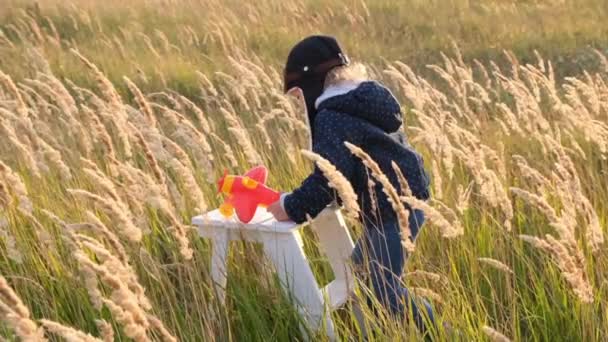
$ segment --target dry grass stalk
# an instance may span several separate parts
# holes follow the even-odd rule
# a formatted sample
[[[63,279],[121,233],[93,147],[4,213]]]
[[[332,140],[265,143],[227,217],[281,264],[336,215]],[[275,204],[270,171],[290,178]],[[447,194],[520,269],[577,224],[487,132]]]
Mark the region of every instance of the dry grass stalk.
[[[102,319],[96,319],[95,322],[97,327],[100,332],[103,342],[113,342],[114,340],[114,330],[111,324],[106,321]]]
[[[136,138],[137,144],[141,147],[143,151],[147,161],[154,175],[159,182],[164,187],[166,183],[165,176],[157,160],[145,139],[139,130],[133,125],[129,124],[131,131]]]
[[[56,169],[58,169],[60,175],[64,181],[68,181],[72,179],[72,174],[68,165],[64,161],[60,152],[56,150],[42,139],[39,139],[38,141],[46,158],[51,162],[51,165],[54,165]]]
[[[404,279],[420,279],[429,280],[432,282],[440,284],[445,284],[446,282],[446,278],[439,274],[422,270],[414,270],[416,271],[409,272],[404,275]]]
[[[434,197],[438,199],[442,199],[443,197],[443,183],[441,175],[441,170],[440,170],[438,165],[435,160],[433,158],[431,168],[432,172],[434,193]]]
[[[427,288],[417,287],[411,287],[410,289],[416,296],[420,296],[422,297],[431,299],[433,302],[441,304],[445,302],[442,297],[442,296],[432,290]]]
[[[574,292],[583,303],[589,303],[593,302],[593,289],[586,276],[584,266],[584,260],[582,260],[578,250],[571,251],[572,247],[569,246],[567,241],[562,242],[547,234],[544,239],[532,236],[524,235],[519,235],[520,239],[531,244],[536,248],[543,250],[551,255],[560,270],[562,275],[570,285]]]
[[[130,158],[132,154],[130,141],[129,143],[128,133],[125,129],[127,121],[122,102],[118,93],[112,84],[102,72],[98,69],[96,65],[91,62],[76,50],[74,49],[69,50],[84,63],[94,74],[95,78],[98,83],[98,86],[109,105],[109,110],[113,113],[112,118],[116,121],[115,124],[118,136],[123,146],[125,157]]]
[[[95,136],[102,142],[102,146],[106,149],[103,151],[112,158],[116,158],[115,148],[111,137],[106,128],[97,115],[88,106],[82,105],[82,111],[89,120],[90,118],[92,128],[95,133]]]
[[[180,253],[185,260],[191,260],[194,252],[190,246],[190,242],[188,238],[188,230],[175,216],[166,206],[161,207],[161,208],[169,218],[172,224],[170,228],[174,234],[173,234],[178,243]]]
[[[47,331],[60,336],[68,342],[103,342],[103,341],[89,334],[65,325],[49,320],[45,319],[41,319],[40,322],[45,327]]]
[[[478,261],[484,264],[486,264],[496,269],[506,273],[509,274],[513,274],[513,272],[510,267],[498,260],[491,258],[478,258]]]
[[[452,224],[436,209],[424,201],[418,199],[412,196],[409,197],[399,197],[403,202],[409,204],[412,208],[422,210],[425,214],[426,218],[441,229],[443,237],[448,238],[454,238],[460,236],[464,234],[464,229],[459,220],[456,219]]]
[[[161,338],[164,342],[176,342],[179,340],[169,332],[162,322],[156,317],[152,315],[148,315],[148,322],[149,320],[151,326],[160,334]]]
[[[84,213],[87,219],[98,233],[104,236],[108,242],[114,250],[118,255],[120,259],[123,263],[127,263],[129,259],[125,249],[123,245],[120,241],[118,237],[108,228],[107,229],[106,225],[92,212],[88,210]]]
[[[225,152],[223,155],[229,162],[232,168],[236,168],[240,165],[239,164],[232,149],[229,144],[228,144],[222,139],[215,134],[215,133],[212,132],[208,135],[210,136],[223,148]]]
[[[185,192],[191,199],[200,210],[207,211],[207,204],[204,195],[201,190],[192,172],[192,169],[185,167],[181,162],[174,158],[169,162],[169,164],[183,182],[185,188]]]
[[[22,118],[26,118],[29,116],[27,106],[19,90],[15,84],[10,76],[0,71],[0,84],[4,86],[12,95],[15,99],[17,112]]]
[[[24,341],[33,342],[46,341],[43,330],[30,318],[30,313],[28,309],[23,303],[19,297],[9,285],[4,277],[0,275],[0,316],[7,325],[14,330],[17,336]]]
[[[117,202],[121,201],[121,199],[116,188],[115,184],[103,173],[99,169],[96,164],[93,163],[86,159],[82,158],[81,157],[81,161],[86,164],[88,164],[88,167],[84,167],[82,170],[93,182],[107,193],[113,200]]]
[[[40,177],[40,168],[35,157],[32,148],[29,147],[29,144],[25,144],[18,138],[14,128],[8,122],[8,121],[0,117],[0,127],[4,132],[5,134],[3,138],[4,140],[9,142],[15,147],[17,151],[17,155],[26,163],[29,171],[37,177]],[[2,111],[1,107],[0,111]]]
[[[402,232],[404,233],[402,239],[410,251],[412,250],[414,246],[410,239],[412,235],[409,226],[409,214],[401,202],[398,193],[387,177],[382,171],[377,163],[366,153],[360,148],[348,142],[345,142],[346,147],[357,157],[361,160],[366,167],[371,171],[372,175],[382,186],[382,190],[387,196],[388,200],[391,204],[397,216]]]
[[[511,340],[501,333],[491,327],[487,326],[485,326],[481,329],[492,342],[511,342]]]
[[[78,262],[83,265],[92,270],[99,276],[101,281],[108,287],[111,292],[110,299],[102,298],[103,302],[112,313],[115,319],[121,323],[125,327],[124,331],[127,336],[137,341],[149,341],[146,332],[149,326],[146,313],[142,305],[141,298],[129,288],[123,279],[128,277],[120,267],[111,271],[107,264],[114,266],[120,266],[120,263],[113,262],[110,253],[101,246],[91,243],[85,241],[81,241],[86,247],[94,249],[97,256],[107,260],[102,264],[97,264],[90,260],[88,256],[81,251],[76,251],[74,255]]]
[[[102,197],[85,190],[77,189],[67,189],[68,193],[74,196],[92,201],[93,203],[97,205],[109,216],[116,220],[119,224],[119,230],[123,236],[133,242],[139,242],[142,237],[142,230],[136,227],[133,223],[130,213],[126,211],[114,201]]]
[[[127,85],[129,89],[134,96],[136,102],[140,110],[145,116],[149,122],[149,124],[153,127],[157,126],[156,118],[151,107],[149,103],[141,91],[128,77],[124,76],[123,79]]]
[[[347,216],[348,216],[354,219],[358,219],[360,210],[357,200],[357,196],[350,183],[339,170],[336,169],[334,165],[324,158],[313,152],[305,150],[301,150],[301,153],[316,164],[323,173],[323,174],[329,181],[328,185],[337,191],[345,207]]]
[[[402,171],[394,161],[391,161],[391,165],[393,169],[397,176],[398,181],[400,185],[401,195],[406,196],[412,196],[412,193],[408,183],[405,177],[402,172]]]
[[[22,178],[7,165],[0,161],[0,175],[4,180],[4,184],[8,186],[10,183],[10,188],[18,200],[18,208],[19,208],[28,213],[31,213],[33,209],[33,205],[30,200],[26,186],[23,181]]]

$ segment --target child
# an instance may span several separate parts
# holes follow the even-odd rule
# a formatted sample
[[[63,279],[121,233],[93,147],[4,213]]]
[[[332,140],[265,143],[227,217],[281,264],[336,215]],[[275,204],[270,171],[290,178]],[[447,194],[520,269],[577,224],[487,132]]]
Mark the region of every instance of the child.
[[[378,181],[371,194],[368,185],[368,172],[360,160],[351,154],[345,145],[346,141],[360,147],[376,161],[396,189],[400,191],[398,179],[391,165],[392,160],[401,168],[413,193],[418,199],[429,199],[428,177],[423,167],[422,158],[406,142],[402,127],[402,114],[399,104],[389,90],[376,82],[368,81],[363,65],[352,65],[334,38],[326,36],[311,36],[298,43],[289,54],[284,73],[284,90],[287,94],[296,92],[303,96],[306,106],[312,141],[312,149],[333,164],[350,182],[357,195],[361,209],[360,220],[365,228],[363,236],[357,243],[352,258],[355,265],[368,267],[375,296],[392,314],[403,314],[405,310],[404,303],[409,304],[416,324],[423,333],[427,331],[420,312],[407,290],[399,284],[405,258],[401,242],[401,231],[394,211]],[[298,223],[306,221],[306,214],[313,218],[336,198],[321,171],[316,166],[314,172],[304,180],[300,187],[287,194],[282,194],[280,200],[267,207],[277,220],[292,220]],[[424,214],[417,210],[410,212],[410,227],[413,241],[424,221]],[[431,322],[433,318],[429,305],[424,303]]]

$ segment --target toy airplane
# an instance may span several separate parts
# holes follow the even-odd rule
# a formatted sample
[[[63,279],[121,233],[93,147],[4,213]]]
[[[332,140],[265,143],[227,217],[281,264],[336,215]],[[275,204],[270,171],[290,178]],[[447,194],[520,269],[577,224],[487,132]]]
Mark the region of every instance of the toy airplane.
[[[251,169],[243,176],[228,175],[226,170],[224,175],[218,182],[218,191],[228,196],[225,201],[219,208],[221,214],[226,217],[230,217],[236,212],[238,218],[241,222],[246,223],[250,222],[259,206],[265,207],[280,199],[280,193],[269,188],[265,184],[268,172],[264,166],[259,166]]]

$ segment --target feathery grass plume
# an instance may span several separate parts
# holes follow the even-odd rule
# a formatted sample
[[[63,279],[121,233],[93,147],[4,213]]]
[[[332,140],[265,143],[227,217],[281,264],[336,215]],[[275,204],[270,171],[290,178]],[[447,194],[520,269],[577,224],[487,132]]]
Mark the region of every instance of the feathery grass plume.
[[[210,121],[206,118],[204,113],[202,109],[189,99],[182,95],[178,95],[179,100],[188,108],[192,110],[195,114],[196,118],[199,122],[204,133],[209,134],[213,130]]]
[[[31,211],[27,211],[17,207],[17,212],[21,215],[33,226],[33,230],[38,240],[42,244],[44,248],[48,249],[49,253],[58,249],[55,242],[55,238],[43,224],[33,215]]]
[[[118,192],[114,183],[103,173],[101,171],[96,164],[85,158],[81,158],[81,162],[82,162],[88,166],[81,169],[95,184],[97,186],[101,187],[113,200],[117,202],[121,201]]]
[[[27,189],[24,183],[22,178],[7,165],[0,160],[0,175],[4,180],[4,184],[11,187],[10,188],[18,200],[18,208],[19,208],[28,213],[31,213],[33,209],[33,205],[30,200]]]
[[[545,234],[545,239],[527,235],[520,235],[519,238],[524,241],[529,243],[535,247],[549,253],[552,258],[556,263],[562,275],[570,285],[577,297],[584,303],[589,303],[593,302],[593,289],[586,276],[584,266],[584,260],[581,260],[581,256],[577,254],[581,251],[574,251],[575,255],[573,256],[570,250],[574,247],[568,247],[568,241],[559,241],[549,234]]]
[[[588,199],[583,196],[579,196],[579,202],[583,213],[587,221],[587,225],[585,234],[586,238],[586,242],[590,245],[593,253],[597,253],[600,252],[605,241],[604,232],[602,227],[597,213],[592,205]]]
[[[65,325],[46,319],[41,319],[40,322],[46,329],[48,331],[54,334],[62,337],[68,342],[103,342],[103,341],[89,334]]]
[[[136,139],[137,144],[141,147],[143,151],[147,161],[156,179],[160,182],[161,186],[165,187],[166,181],[164,173],[161,168],[157,160],[151,150],[145,139],[139,130],[133,124],[129,123],[130,129]]]
[[[417,287],[413,287],[409,288],[414,295],[422,297],[427,298],[432,300],[433,302],[442,304],[445,303],[441,295],[432,290],[427,288]]]
[[[181,146],[169,138],[165,136],[161,136],[162,144],[163,148],[179,161],[183,165],[188,168],[194,170],[195,168],[192,163],[189,156]]]
[[[371,177],[370,178],[368,174],[368,181],[367,183],[368,191],[370,195],[371,209],[375,219],[377,219],[377,213],[378,209],[377,200],[377,194],[375,190],[376,184]]]
[[[103,296],[101,292],[98,287],[98,280],[97,275],[93,269],[85,264],[79,262],[77,267],[80,274],[84,283],[84,286],[87,291],[90,300],[94,308],[98,310],[102,310],[103,304]]]
[[[440,170],[438,165],[435,160],[434,158],[432,161],[432,166],[431,168],[433,177],[434,189],[434,197],[438,199],[442,199],[443,197],[443,184],[441,174],[441,170]]]
[[[48,144],[43,139],[39,139],[38,141],[46,158],[50,161],[52,165],[54,165],[59,172],[60,176],[64,181],[68,181],[72,179],[72,174],[70,170],[70,167],[66,165],[62,157],[61,153]]]
[[[151,341],[146,333],[148,326],[143,324],[135,319],[134,315],[126,309],[117,304],[113,301],[104,298],[104,304],[109,310],[112,314],[116,321],[123,325],[125,327],[123,329],[126,336],[132,339],[137,342],[147,342]]]
[[[122,283],[128,288],[137,300],[139,305],[145,310],[151,310],[151,303],[145,294],[145,290],[141,284],[139,283],[137,275],[131,266],[128,261],[124,262],[119,259],[102,244],[97,240],[84,234],[73,234],[74,237],[82,247],[85,247],[94,253],[103,266],[107,267],[114,272],[113,275],[119,278]]]
[[[269,135],[267,130],[263,123],[263,121],[260,121],[254,125],[257,129],[262,135],[264,143],[266,147],[269,151],[273,151],[273,145],[272,140]]]
[[[519,155],[513,155],[512,158],[516,164],[519,168],[523,176],[527,179],[533,182],[535,186],[540,187],[548,187],[551,185],[551,181],[541,173],[537,170],[531,167],[528,163],[525,158]]]
[[[111,324],[106,321],[102,319],[96,319],[95,322],[97,327],[100,332],[103,342],[113,342],[114,340],[114,330]]]
[[[10,76],[0,71],[0,85],[4,85],[4,86],[14,98],[16,102],[16,109],[18,114],[23,118],[27,118],[29,115],[28,111],[27,106],[19,90],[15,84]]]
[[[488,336],[492,342],[511,342],[511,340],[501,333],[491,327],[487,326],[483,326],[482,330],[486,336]]]
[[[559,222],[560,220],[557,213],[553,207],[548,203],[546,199],[540,196],[520,188],[512,187],[511,186],[510,190],[513,194],[522,199],[529,204],[532,205],[538,209],[550,220],[554,222]]]
[[[463,214],[469,207],[470,197],[473,189],[474,181],[471,181],[465,190],[461,184],[458,185],[457,190],[457,209],[460,214]]]
[[[148,320],[152,328],[153,327],[159,333],[161,337],[164,342],[177,342],[178,340],[177,338],[170,333],[164,325],[161,320],[160,320],[156,317],[152,315],[148,315]]]
[[[92,212],[92,211],[88,210],[84,213],[87,219],[97,232],[104,236],[108,242],[114,250],[118,255],[120,259],[123,263],[127,263],[129,259],[123,245],[115,234]]]
[[[399,198],[405,203],[409,204],[412,208],[422,210],[425,214],[429,221],[430,221],[441,229],[443,237],[448,238],[454,238],[460,236],[464,234],[464,229],[459,220],[455,220],[452,224],[436,209],[424,201],[418,199],[412,196],[403,196]]]
[[[571,286],[575,293],[583,303],[593,303],[593,289],[591,285],[587,280],[584,268],[584,265],[578,265],[579,261],[576,260],[577,256],[573,256],[566,245],[556,239],[548,233],[545,238],[551,248],[554,258],[564,277]]]
[[[0,275],[0,317],[16,334],[21,340],[30,342],[46,341],[43,330],[30,318],[30,313],[28,309],[23,303],[19,297],[9,285],[4,277]]]
[[[153,106],[160,108],[160,112],[163,116],[173,127],[173,131],[170,135],[171,139],[184,145],[192,152],[195,153],[194,156],[197,163],[200,164],[209,172],[212,168],[212,163],[215,159],[213,152],[206,135],[198,129],[187,119],[181,114],[167,107],[153,103]]]
[[[412,193],[408,183],[405,177],[402,172],[402,171],[394,161],[391,161],[391,165],[393,169],[397,176],[398,181],[400,185],[401,195],[406,196],[412,196]]]
[[[543,250],[548,251],[551,249],[550,245],[544,239],[534,236],[523,234],[519,234],[519,239],[530,244],[536,248],[539,249]]]
[[[104,152],[112,158],[116,158],[115,148],[111,137],[106,128],[97,115],[93,111],[93,110],[85,105],[81,105],[82,111],[85,115],[91,121],[91,125],[96,137],[102,142],[102,146],[104,146],[105,150]]]
[[[210,96],[211,97],[217,97],[219,94],[217,90],[213,84],[207,77],[206,75],[199,71],[195,71],[195,73],[198,77],[201,84],[201,89],[205,95],[208,91]]]
[[[510,267],[498,260],[491,258],[478,258],[477,260],[482,263],[486,264],[496,269],[509,274],[513,274],[513,272]]]
[[[115,125],[117,129],[117,133],[123,148],[126,157],[130,158],[132,154],[131,147],[128,136],[128,132],[125,129],[127,121],[122,102],[116,90],[112,84],[102,72],[98,69],[96,65],[91,62],[79,52],[73,48],[69,50],[86,65],[93,73],[103,96],[109,105],[109,110],[113,113],[112,117],[115,122]]]
[[[23,264],[23,255],[17,246],[17,242],[13,234],[8,229],[9,224],[8,220],[4,216],[0,215],[0,237],[4,239],[5,249],[6,249],[7,257],[14,262],[18,264]]]
[[[10,47],[8,48],[14,48],[14,44],[12,42],[0,28],[0,44],[7,45]]]
[[[111,200],[81,189],[67,189],[68,193],[75,197],[89,200],[99,207],[110,217],[118,222],[118,227],[121,234],[132,242],[137,242],[141,241],[142,235],[142,230],[136,227],[133,223],[130,213],[124,210],[121,206],[116,204],[116,202]]]
[[[414,270],[416,271],[409,272],[405,274],[404,279],[420,279],[429,280],[432,282],[444,285],[447,281],[447,279],[443,276],[439,274],[422,270]]]
[[[207,210],[207,204],[204,195],[193,174],[192,169],[188,168],[182,164],[179,160],[173,158],[169,163],[170,166],[179,177],[182,181],[185,187],[185,192],[199,209],[205,211]]]
[[[233,113],[225,108],[220,108],[220,111],[228,124],[228,129],[232,134],[236,140],[243,150],[248,161],[252,165],[257,165],[262,164],[262,158],[256,150],[254,146],[250,136]]]
[[[8,186],[4,183],[3,178],[4,177],[0,177],[0,208],[4,208],[8,207],[9,204],[12,203],[11,195],[10,195]]]
[[[173,231],[174,238],[177,240],[179,247],[180,254],[184,257],[185,260],[191,260],[194,252],[190,246],[190,242],[187,236],[188,232],[186,228],[175,216],[172,212],[168,210],[167,206],[162,206],[161,208],[169,218],[172,224],[169,230]]]
[[[405,246],[411,252],[415,246],[410,239],[412,235],[409,225],[409,214],[399,199],[399,194],[390,182],[386,175],[382,171],[377,163],[366,153],[359,147],[348,142],[345,142],[346,147],[350,150],[352,154],[359,158],[367,168],[371,171],[372,175],[382,186],[382,190],[387,196],[388,201],[390,202],[397,216],[402,232],[404,233],[402,238]]]
[[[81,251],[75,251],[74,256],[78,262],[83,264],[93,270],[99,276],[101,281],[106,285],[111,292],[110,299],[102,298],[103,302],[113,315],[115,319],[124,326],[124,331],[127,336],[137,341],[148,341],[146,333],[149,326],[147,315],[141,306],[137,297],[127,286],[117,274],[116,276],[116,271],[110,271],[105,264],[97,264],[92,261]]]
[[[138,106],[140,110],[145,116],[149,122],[149,124],[153,127],[157,126],[156,118],[151,107],[149,103],[141,91],[128,77],[124,76],[123,79],[127,85],[127,86],[133,95]]]
[[[550,224],[556,231],[562,240],[567,241],[572,245],[576,245],[576,242],[574,234],[574,229],[576,225],[576,220],[564,212],[559,216],[553,207],[548,203],[546,199],[542,197],[521,189],[512,187],[511,192],[539,210],[548,218]]]
[[[316,164],[323,173],[323,174],[329,181],[329,186],[336,190],[341,198],[346,211],[347,216],[353,219],[358,219],[360,210],[357,200],[358,199],[357,195],[354,191],[351,184],[339,170],[337,170],[333,164],[321,156],[313,152],[305,150],[301,150],[301,153]]]
[[[14,129],[10,123],[6,120],[0,117],[0,129],[4,131],[5,133],[3,140],[9,141],[17,150],[17,154],[27,165],[29,171],[36,177],[40,177],[40,169],[33,152],[31,147],[27,144],[25,144],[18,138]],[[0,108],[0,112],[3,110]]]

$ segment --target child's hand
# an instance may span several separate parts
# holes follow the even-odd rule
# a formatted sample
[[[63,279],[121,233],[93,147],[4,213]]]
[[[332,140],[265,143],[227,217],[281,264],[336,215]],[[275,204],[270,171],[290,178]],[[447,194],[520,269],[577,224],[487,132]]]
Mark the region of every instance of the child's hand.
[[[280,204],[280,200],[278,200],[273,203],[267,207],[267,211],[271,213],[277,221],[289,221],[290,219],[287,214],[283,209]]]

